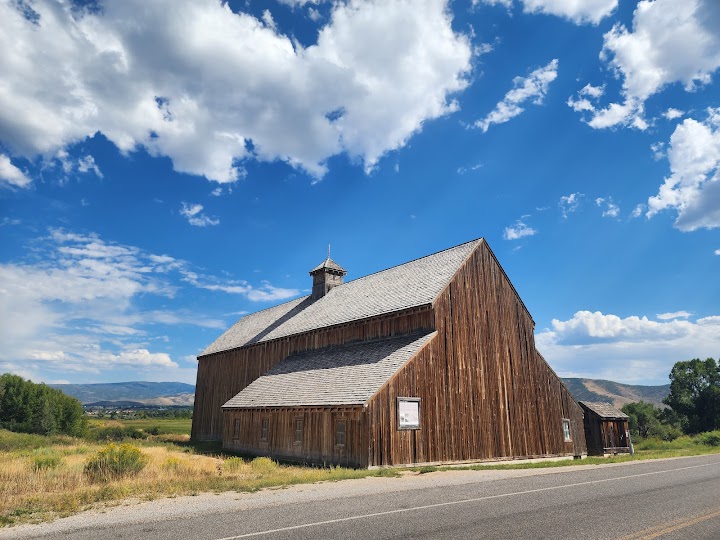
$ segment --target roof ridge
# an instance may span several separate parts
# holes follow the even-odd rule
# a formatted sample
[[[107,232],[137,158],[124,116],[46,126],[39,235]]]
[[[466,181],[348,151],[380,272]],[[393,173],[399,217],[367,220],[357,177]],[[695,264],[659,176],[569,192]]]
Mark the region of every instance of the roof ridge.
[[[416,258],[387,268],[370,273],[343,283],[334,288],[339,288],[387,271],[419,261],[423,259],[438,255],[442,253],[456,249],[474,242],[478,242],[484,239],[484,237],[478,237],[478,238],[444,249],[422,256]]]

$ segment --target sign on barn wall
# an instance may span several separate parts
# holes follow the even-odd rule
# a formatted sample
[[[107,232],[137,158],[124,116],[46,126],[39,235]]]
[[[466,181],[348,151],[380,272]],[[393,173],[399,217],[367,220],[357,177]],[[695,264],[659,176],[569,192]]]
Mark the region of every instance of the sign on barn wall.
[[[420,398],[399,397],[397,398],[398,408],[398,429],[420,429]]]

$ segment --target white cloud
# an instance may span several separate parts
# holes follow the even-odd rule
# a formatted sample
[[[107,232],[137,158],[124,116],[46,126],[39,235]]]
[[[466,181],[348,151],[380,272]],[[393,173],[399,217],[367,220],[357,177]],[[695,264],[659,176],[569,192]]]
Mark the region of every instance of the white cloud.
[[[481,128],[485,133],[492,124],[500,124],[506,122],[522,113],[525,109],[521,106],[527,102],[537,105],[542,104],[550,83],[557,78],[558,60],[554,59],[545,66],[537,69],[527,77],[515,77],[513,81],[514,86],[496,106],[485,118],[474,123],[474,127]]]
[[[13,186],[20,187],[28,187],[31,182],[30,178],[22,171],[19,168],[12,164],[10,158],[4,154],[0,154],[0,182],[5,182]]]
[[[79,159],[78,164],[78,170],[83,173],[87,173],[92,171],[94,174],[100,178],[103,178],[103,175],[96,163],[92,155],[87,155]]]
[[[714,254],[720,256],[720,249],[716,250],[715,249]]]
[[[673,209],[678,213],[674,226],[683,231],[692,231],[702,228],[711,229],[720,227],[720,109],[708,109],[708,118],[703,122],[688,118],[676,127],[671,137],[667,152],[671,173],[661,186],[657,195],[649,198],[647,217],[650,218],[664,210]]]
[[[457,169],[457,174],[463,175],[469,172],[472,172],[478,170],[484,166],[484,163],[480,162],[477,163],[468,167],[466,167],[462,166]]]
[[[684,111],[677,109],[673,108],[669,108],[661,115],[665,118],[670,121],[681,117],[685,115]]]
[[[619,206],[612,201],[612,197],[604,198],[598,197],[595,201],[597,207],[603,208],[602,217],[607,217],[616,218],[620,215],[620,210]]]
[[[695,321],[674,319],[662,322],[650,320],[646,317],[631,316],[624,318],[599,312],[579,311],[570,320],[564,321],[553,319],[551,329],[544,329],[535,336],[538,349],[562,376],[570,376],[608,379],[628,383],[661,384],[667,381],[667,377],[675,362],[698,357],[703,358],[715,355],[720,347],[720,316],[703,317]]]
[[[611,14],[617,6],[619,0],[522,0],[524,13],[542,13],[566,18],[577,24],[589,23],[597,24],[605,17]],[[513,0],[473,0],[474,5],[481,3],[489,5],[499,5],[509,9],[513,6]]]
[[[662,314],[657,314],[656,317],[661,320],[670,320],[680,318],[688,319],[692,314],[692,313],[683,310],[681,311],[664,313]]]
[[[558,205],[560,208],[564,219],[567,219],[568,215],[576,211],[579,207],[581,199],[585,196],[581,193],[573,193],[566,196],[562,196],[559,201]]]
[[[651,144],[650,148],[653,154],[653,160],[658,161],[666,157],[665,148],[665,142],[657,142],[652,144]]]
[[[643,215],[647,208],[646,204],[640,203],[634,208],[632,213],[631,216],[633,218],[637,218]]]
[[[715,0],[641,0],[634,13],[632,32],[618,22],[605,36],[601,59],[608,61],[609,65],[623,82],[622,91],[623,103],[612,103],[603,108],[582,99],[568,101],[572,108],[589,112],[593,115],[586,123],[595,128],[605,128],[620,125],[628,125],[640,129],[646,129],[648,125],[644,118],[644,104],[648,98],[674,83],[682,83],[687,91],[692,91],[710,82],[711,76],[720,66],[720,4]],[[672,109],[664,113],[673,117],[682,111]],[[572,104],[582,103],[582,110]]]
[[[505,228],[503,236],[505,240],[515,240],[530,236],[537,234],[537,230],[534,229],[525,224],[520,218],[514,225]]]
[[[451,96],[467,87],[473,53],[467,37],[452,30],[450,12],[444,0],[401,1],[351,0],[332,4],[327,24],[320,28],[316,43],[306,48],[276,30],[267,15],[262,21],[246,13],[233,13],[227,3],[219,0],[129,0],[105,3],[102,10],[82,10],[69,3],[41,0],[31,3],[38,16],[37,24],[27,20],[14,2],[0,3],[0,65],[4,90],[0,95],[0,133],[14,156],[49,156],[100,131],[125,154],[143,146],[153,155],[170,157],[176,171],[203,176],[218,182],[233,182],[243,174],[243,160],[284,161],[319,178],[326,172],[326,159],[344,151],[370,171],[384,154],[400,147],[429,120],[448,114],[459,108]]]
[[[618,0],[522,0],[524,7],[524,11],[530,13],[543,13],[567,18],[577,24],[590,23],[597,25],[604,18],[612,13],[617,8]]]
[[[180,214],[185,217],[191,225],[200,227],[213,226],[220,224],[219,219],[214,219],[201,212],[204,207],[200,204],[192,204],[188,205],[183,201],[180,211]]]
[[[298,295],[298,291],[278,288],[264,281],[257,288],[247,284],[243,290],[231,290],[235,283],[204,275],[195,282],[184,277],[193,272],[187,262],[162,254],[149,254],[135,247],[105,241],[95,234],[80,234],[54,229],[48,237],[34,240],[32,262],[0,263],[0,368],[19,373],[80,372],[103,373],[122,368],[180,369],[167,352],[153,350],[158,327],[183,325],[224,330],[226,321],[207,317],[198,311],[147,308],[150,297],[157,297],[165,303],[171,303],[178,290],[185,285],[239,294],[252,301],[264,301]]]
[[[476,5],[480,3],[493,6],[496,5],[502,6],[508,9],[512,7],[513,0],[473,0],[473,4]]]

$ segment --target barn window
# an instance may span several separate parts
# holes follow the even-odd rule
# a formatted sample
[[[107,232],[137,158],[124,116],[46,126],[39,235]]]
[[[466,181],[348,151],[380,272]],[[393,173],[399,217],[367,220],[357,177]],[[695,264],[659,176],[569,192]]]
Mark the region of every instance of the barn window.
[[[413,430],[420,429],[420,398],[398,397],[397,400],[397,412],[398,430]]]
[[[335,441],[336,446],[345,446],[346,436],[346,425],[345,420],[339,420],[336,424],[336,443]]]
[[[570,423],[569,419],[562,419],[563,432],[564,436],[564,441],[567,442],[571,442],[572,440],[571,434]]]
[[[263,441],[267,441],[268,439],[269,423],[269,418],[262,418],[261,421],[261,429],[260,440]]]
[[[238,440],[240,432],[240,428],[241,422],[240,424],[240,419],[235,419],[234,421],[234,425],[233,438]]]
[[[296,418],[294,422],[294,444],[298,445],[302,444],[303,438],[303,418]]]

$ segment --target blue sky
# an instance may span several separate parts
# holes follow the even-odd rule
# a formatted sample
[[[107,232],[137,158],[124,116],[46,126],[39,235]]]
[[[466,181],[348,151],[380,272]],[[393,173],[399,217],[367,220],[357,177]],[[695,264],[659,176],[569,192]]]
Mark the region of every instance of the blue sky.
[[[481,236],[486,238],[535,319],[537,347],[560,375],[601,378],[636,384],[663,384],[674,361],[720,354],[720,6],[715,0],[631,0],[319,1],[220,2],[216,0],[1,1],[0,8],[0,369],[45,382],[195,381],[196,355],[239,317],[309,292],[309,270],[323,259],[328,245],[350,280]]]

